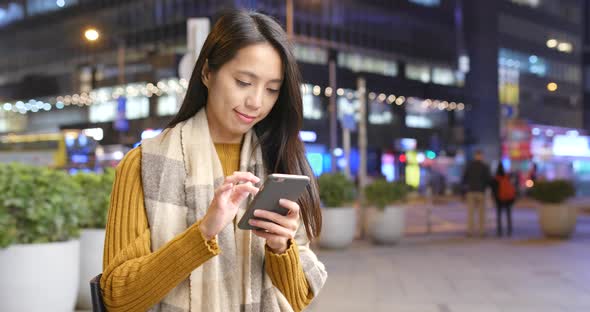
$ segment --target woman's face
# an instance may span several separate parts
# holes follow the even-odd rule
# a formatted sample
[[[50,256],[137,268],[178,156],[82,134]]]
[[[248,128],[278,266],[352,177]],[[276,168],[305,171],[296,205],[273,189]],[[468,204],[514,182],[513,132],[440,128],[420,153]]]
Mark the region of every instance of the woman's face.
[[[248,46],[239,50],[235,57],[215,71],[209,71],[208,66],[203,69],[203,82],[208,89],[207,110],[207,115],[212,138],[215,143],[240,143],[242,136],[256,124],[268,115],[278,98],[284,75],[280,54],[269,43],[261,43]]]

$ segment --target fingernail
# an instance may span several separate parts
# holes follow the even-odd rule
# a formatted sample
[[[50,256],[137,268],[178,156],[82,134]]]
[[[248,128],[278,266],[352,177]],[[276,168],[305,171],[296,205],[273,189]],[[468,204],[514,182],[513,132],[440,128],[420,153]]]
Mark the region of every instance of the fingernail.
[[[259,216],[260,215],[260,211],[259,210],[255,210],[254,213],[255,216]]]

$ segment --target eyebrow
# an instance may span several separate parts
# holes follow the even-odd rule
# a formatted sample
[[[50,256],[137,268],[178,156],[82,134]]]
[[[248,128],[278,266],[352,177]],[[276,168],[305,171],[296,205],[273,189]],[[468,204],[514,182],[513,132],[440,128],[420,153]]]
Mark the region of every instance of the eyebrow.
[[[238,73],[241,74],[248,76],[255,79],[259,79],[259,77],[255,74],[249,71],[243,70],[238,70]],[[269,81],[271,82],[282,83],[282,79],[273,79]]]

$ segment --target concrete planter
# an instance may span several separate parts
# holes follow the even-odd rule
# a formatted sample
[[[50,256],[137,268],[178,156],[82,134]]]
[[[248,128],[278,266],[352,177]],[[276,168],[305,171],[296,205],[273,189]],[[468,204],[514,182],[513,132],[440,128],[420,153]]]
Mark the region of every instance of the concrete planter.
[[[403,237],[405,229],[405,206],[386,206],[383,211],[376,209],[371,209],[371,214],[369,218],[369,223],[368,230],[374,242],[378,244],[394,244],[399,242]]]
[[[5,249],[0,250],[0,293],[3,297],[0,301],[0,311],[22,311],[33,312],[38,311],[61,312],[74,310],[78,288],[79,272],[79,254],[80,244],[78,239],[65,242],[46,243],[38,244],[26,244],[12,245]]]
[[[538,207],[539,221],[543,233],[546,237],[555,238],[569,238],[573,233],[576,226],[578,209],[566,203],[560,204],[543,204]]]
[[[102,272],[102,267],[105,233],[105,229],[84,229],[81,231],[80,242],[80,268],[78,297],[76,307],[81,310],[92,310],[92,305],[89,281],[94,277]]]
[[[356,210],[352,207],[339,207],[335,208],[322,208],[322,231],[319,242],[321,248],[339,249],[349,247],[354,238],[356,227]]]

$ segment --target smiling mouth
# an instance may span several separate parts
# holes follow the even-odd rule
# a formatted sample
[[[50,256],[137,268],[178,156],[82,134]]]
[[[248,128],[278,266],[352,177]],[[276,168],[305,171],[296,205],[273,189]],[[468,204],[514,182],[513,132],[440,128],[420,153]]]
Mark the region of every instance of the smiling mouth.
[[[245,117],[246,118],[250,119],[254,119],[257,117],[255,116],[251,116],[240,112],[236,110],[235,110],[237,113]]]
[[[234,110],[243,121],[248,123],[252,122],[257,118],[254,116],[250,116],[246,114],[244,114],[234,109]]]

